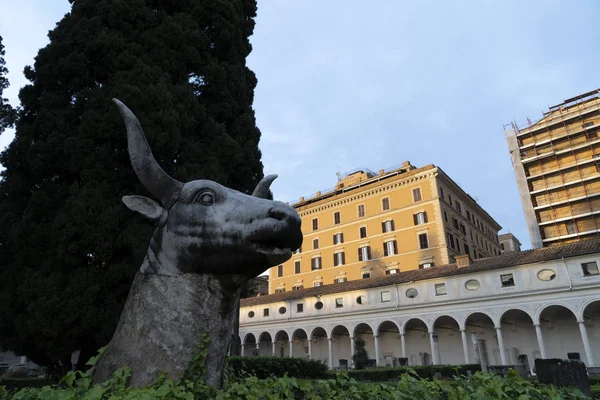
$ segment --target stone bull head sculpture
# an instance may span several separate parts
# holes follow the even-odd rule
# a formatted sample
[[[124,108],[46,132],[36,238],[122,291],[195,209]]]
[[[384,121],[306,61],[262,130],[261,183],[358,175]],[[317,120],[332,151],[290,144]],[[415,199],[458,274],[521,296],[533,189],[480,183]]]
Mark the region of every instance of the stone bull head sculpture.
[[[225,187],[209,180],[198,180],[182,183],[169,176],[158,164],[153,156],[140,124],[132,112],[123,103],[114,99],[125,121],[131,163],[140,181],[159,202],[140,196],[124,196],[123,201],[127,207],[159,222],[142,265],[135,278],[116,330],[96,368],[94,379],[98,382],[106,380],[116,369],[127,365],[131,367],[131,386],[144,386],[152,383],[161,370],[174,377],[185,370],[203,333],[207,333],[209,337],[208,353],[205,362],[205,383],[214,386],[220,386],[224,361],[232,336],[242,284],[271,266],[279,264],[289,259],[302,242],[301,221],[296,211],[288,205],[268,199],[270,185],[277,175],[269,175],[261,180],[251,196]]]

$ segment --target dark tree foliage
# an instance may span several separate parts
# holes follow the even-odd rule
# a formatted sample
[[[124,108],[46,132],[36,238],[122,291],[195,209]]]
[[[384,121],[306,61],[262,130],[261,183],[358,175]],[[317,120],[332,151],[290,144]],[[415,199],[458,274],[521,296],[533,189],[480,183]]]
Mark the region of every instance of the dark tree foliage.
[[[140,119],[157,160],[169,174],[180,180],[211,179],[247,193],[251,192],[263,175],[258,144],[260,136],[252,108],[256,78],[244,62],[252,49],[248,39],[253,32],[256,0],[71,0],[72,9],[49,34],[50,44],[38,52],[34,66],[24,70],[31,84],[23,87],[15,140],[0,157],[4,168],[0,190],[0,345],[25,354],[41,365],[68,365],[72,350],[81,349],[80,361],[84,362],[111,338],[132,280],[143,259],[154,225],[125,208],[120,197],[132,194],[147,195],[129,164],[124,123],[110,99],[116,97],[129,106]]]
[[[354,364],[355,369],[360,370],[366,368],[368,361],[368,354],[365,348],[365,342],[362,338],[358,337],[355,340],[355,345],[354,354],[352,357]]]
[[[5,51],[4,46],[2,42],[3,40],[2,36],[0,36],[0,134],[2,134],[6,128],[12,127],[14,124],[16,116],[16,112],[10,104],[9,104],[7,99],[2,97],[3,95],[3,91],[8,88],[9,82],[6,77],[8,70],[5,66],[5,59],[4,61]]]

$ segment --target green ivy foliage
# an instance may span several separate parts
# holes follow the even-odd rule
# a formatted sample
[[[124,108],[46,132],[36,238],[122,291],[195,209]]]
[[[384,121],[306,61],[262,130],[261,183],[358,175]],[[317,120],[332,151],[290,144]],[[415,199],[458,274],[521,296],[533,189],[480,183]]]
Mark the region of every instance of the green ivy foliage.
[[[587,398],[577,390],[569,388],[563,389],[533,383],[522,379],[513,371],[506,377],[502,377],[478,372],[469,379],[465,377],[455,377],[453,381],[420,379],[412,370],[401,376],[398,382],[390,383],[360,383],[342,372],[329,379],[305,380],[287,376],[276,378],[259,379],[255,375],[232,381],[225,387],[221,389],[210,388],[198,382],[185,379],[175,381],[162,375],[153,386],[142,388],[128,388],[129,368],[122,368],[117,371],[110,380],[101,384],[92,384],[91,373],[71,372],[62,381],[60,385],[52,387],[22,389],[10,394],[4,387],[0,387],[0,400],[11,399],[54,399],[59,400],[84,399],[88,400],[129,399],[213,399],[218,400],[237,399],[260,400],[289,399],[327,400],[378,399],[421,399],[425,400],[514,399],[522,400],[535,399],[557,400],[564,399],[583,399]]]
[[[281,357],[264,357],[231,357],[228,361],[229,373],[233,379],[248,376],[254,376],[260,379],[272,377],[281,377],[285,376],[298,378],[313,379],[319,379],[326,378],[328,369],[327,365],[315,360],[307,360],[299,358]]]

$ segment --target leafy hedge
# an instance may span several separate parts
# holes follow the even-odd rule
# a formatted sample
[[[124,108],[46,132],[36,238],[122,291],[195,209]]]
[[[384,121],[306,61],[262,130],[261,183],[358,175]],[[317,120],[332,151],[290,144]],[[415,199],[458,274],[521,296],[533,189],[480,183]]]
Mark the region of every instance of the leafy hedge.
[[[37,377],[33,378],[0,378],[0,386],[5,386],[8,390],[13,389],[19,389],[27,387],[31,387],[40,388],[48,385],[52,382],[47,378],[40,378]]]
[[[286,375],[290,377],[310,379],[318,379],[325,378],[328,368],[325,364],[314,360],[307,360],[299,358],[281,357],[265,357],[232,357],[228,359],[229,373],[234,378],[238,378],[246,376],[255,376],[260,379],[272,377],[282,377]]]
[[[409,369],[405,367],[385,368],[380,368],[361,370],[354,370],[348,371],[348,376],[359,381],[367,381],[380,382],[398,380],[402,374],[405,374],[408,370],[413,371],[416,375],[422,379],[432,379],[438,372],[440,377],[450,378],[457,376],[466,376],[468,370],[473,374],[481,370],[480,364],[465,364],[467,365],[447,366],[417,366]]]
[[[458,400],[511,398],[518,399],[568,399],[566,400],[587,398],[575,389],[558,389],[551,386],[537,385],[522,379],[513,370],[504,378],[499,376],[481,373],[474,374],[470,381],[463,377],[450,382],[441,380],[422,380],[410,374],[403,374],[398,382],[371,384],[359,384],[345,373],[341,373],[330,379],[314,380],[300,380],[288,377],[260,379],[254,376],[230,382],[228,386],[222,389],[209,388],[195,381],[183,380],[176,382],[163,376],[154,385],[144,388],[128,388],[129,369],[122,368],[109,380],[101,384],[92,385],[90,373],[70,373],[64,378],[62,387],[46,387],[39,389],[23,389],[16,393],[10,394],[0,386],[0,400],[43,399],[96,399],[183,399],[187,400],[202,399],[226,400],[231,399],[265,400],[270,399],[344,400],[359,399],[397,399],[404,398],[429,400],[454,399]]]

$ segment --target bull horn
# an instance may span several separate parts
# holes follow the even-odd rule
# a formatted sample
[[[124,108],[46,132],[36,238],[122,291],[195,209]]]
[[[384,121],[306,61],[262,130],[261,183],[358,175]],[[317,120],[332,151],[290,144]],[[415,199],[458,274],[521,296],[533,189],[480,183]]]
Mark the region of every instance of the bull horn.
[[[275,175],[269,175],[264,177],[257,185],[255,189],[252,194],[252,196],[260,198],[266,199],[270,198],[270,186],[272,182],[279,176],[274,174]]]
[[[130,109],[117,99],[112,100],[117,105],[122,116],[125,122],[128,140],[128,149],[132,166],[138,178],[145,188],[153,195],[158,198],[164,207],[168,209],[178,200],[183,184],[169,176],[159,165],[155,159],[140,124],[138,120]]]

